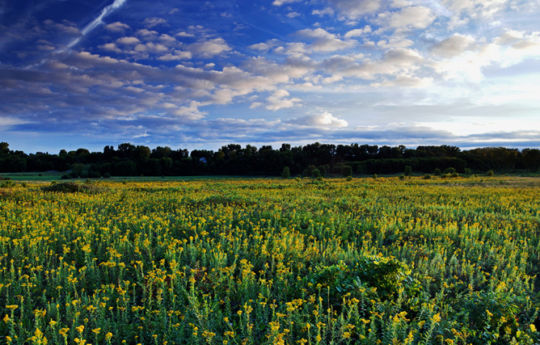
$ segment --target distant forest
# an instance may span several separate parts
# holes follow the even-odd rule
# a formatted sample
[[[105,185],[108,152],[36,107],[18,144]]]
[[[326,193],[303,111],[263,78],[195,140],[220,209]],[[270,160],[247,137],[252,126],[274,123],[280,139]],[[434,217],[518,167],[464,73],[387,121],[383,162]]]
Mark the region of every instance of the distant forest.
[[[73,151],[62,150],[57,154],[41,153],[27,154],[21,151],[10,150],[8,143],[2,142],[0,146],[0,172],[41,172],[54,170],[66,172],[65,178],[80,177],[141,176],[187,176],[200,175],[291,176],[319,174],[323,176],[347,176],[354,174],[437,173],[448,171],[461,173],[502,172],[526,171],[537,172],[540,166],[540,149],[525,149],[521,150],[498,147],[481,148],[463,151],[453,146],[419,146],[414,150],[404,146],[350,145],[336,145],[315,143],[303,146],[293,146],[283,143],[280,148],[275,149],[270,146],[255,147],[232,144],[221,147],[218,151],[200,150],[172,149],[168,147],[157,147],[153,149],[145,146],[126,143],[118,145],[116,149],[112,146],[106,146],[102,152],[92,152],[83,148]]]

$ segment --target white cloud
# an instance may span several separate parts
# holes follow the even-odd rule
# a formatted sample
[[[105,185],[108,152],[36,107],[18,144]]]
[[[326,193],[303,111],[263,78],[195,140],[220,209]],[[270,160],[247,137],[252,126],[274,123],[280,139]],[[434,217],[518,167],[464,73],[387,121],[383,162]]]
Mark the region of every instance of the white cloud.
[[[118,21],[106,25],[105,28],[110,31],[115,32],[123,32],[126,30],[130,29],[129,25],[126,24]]]
[[[144,25],[149,28],[153,28],[153,27],[167,23],[167,22],[165,19],[157,17],[152,17],[150,18],[146,18],[144,21]]]
[[[528,33],[522,31],[512,30],[506,30],[503,34],[498,37],[495,41],[497,44],[510,46],[515,49],[522,50],[538,50],[540,43],[540,32],[536,32]]]
[[[455,34],[450,37],[438,43],[432,47],[432,52],[438,56],[447,57],[453,57],[461,54],[467,50],[472,47],[475,42],[474,38],[469,35]]]
[[[140,41],[138,38],[134,37],[124,37],[117,39],[117,43],[125,45],[134,45],[140,43]]]
[[[187,49],[194,55],[202,56],[206,58],[213,57],[220,54],[228,52],[232,50],[230,46],[226,42],[223,38],[217,38],[198,42],[189,45]]]
[[[282,109],[291,108],[297,105],[302,101],[297,98],[288,98],[290,95],[288,91],[280,89],[276,91],[271,95],[267,98],[267,102],[266,109],[270,110],[275,111]]]
[[[441,4],[456,15],[458,16],[462,14],[468,17],[476,18],[477,17],[491,17],[498,12],[504,10],[510,1],[506,0],[441,0]]]
[[[187,51],[176,50],[172,53],[168,53],[165,55],[159,57],[158,59],[162,61],[173,61],[190,59],[193,57],[192,56],[191,52]]]
[[[310,47],[315,51],[325,52],[329,52],[341,50],[353,47],[356,43],[356,41],[350,40],[341,40],[337,35],[329,33],[329,32],[321,28],[315,29],[304,29],[297,32],[296,34],[301,37],[312,41]]]
[[[376,46],[385,50],[389,50],[403,48],[407,48],[414,45],[415,42],[409,38],[409,35],[405,35],[401,32],[394,32],[391,36],[386,39],[382,39],[376,42]]]
[[[335,116],[329,112],[324,112],[321,114],[302,117],[290,120],[289,123],[300,125],[302,126],[315,127],[323,129],[332,129],[343,128],[348,126],[348,122]]]
[[[161,34],[159,37],[159,39],[162,43],[167,44],[173,45],[177,43],[177,40],[173,37],[167,34]]]
[[[366,34],[371,33],[372,29],[371,26],[367,25],[364,28],[360,29],[354,29],[347,32],[344,36],[346,38],[361,37],[365,35]]]
[[[8,117],[0,116],[0,128],[3,128],[28,123],[27,121],[18,118],[12,117]]]
[[[436,18],[430,8],[422,6],[412,6],[403,8],[395,12],[385,12],[378,15],[378,21],[391,28],[403,30],[410,29],[423,29],[429,26]]]
[[[183,31],[176,33],[176,36],[181,37],[194,37],[195,35],[191,33],[188,33],[184,31]]]
[[[137,31],[137,35],[143,39],[144,40],[155,40],[159,33],[157,31],[145,29],[141,29]]]
[[[168,49],[165,45],[157,43],[149,42],[148,42],[144,44],[138,44],[134,47],[134,51],[136,52],[143,53],[149,53],[160,54],[165,52],[169,50]]]
[[[392,0],[391,6],[394,8],[399,8],[406,7],[412,5],[411,1],[409,0]]]
[[[58,23],[53,21],[53,20],[48,19],[43,22],[48,29],[52,29],[63,33],[69,35],[79,35],[80,33],[79,29],[72,23],[68,21],[64,21],[63,23]]]
[[[272,4],[275,6],[281,6],[285,4],[296,3],[294,2],[298,2],[301,0],[274,0]]]
[[[107,43],[101,46],[100,47],[100,48],[107,51],[111,51],[117,53],[121,53],[122,51],[121,49],[117,47],[115,43]]]
[[[327,76],[322,81],[326,83],[333,83],[346,78],[356,78],[371,81],[373,86],[382,86],[384,81],[393,81],[401,78],[403,86],[406,79],[416,78],[415,73],[427,63],[418,51],[411,49],[402,48],[390,50],[384,54],[382,58],[377,59],[366,57],[364,58],[352,55],[350,56],[342,56],[336,55],[322,61],[317,67],[319,71]],[[381,77],[383,81],[378,81]]]
[[[381,0],[328,0],[329,4],[335,8],[340,14],[342,18],[346,19],[356,20],[361,18],[366,15],[374,13],[381,8]]]
[[[312,15],[316,15],[322,17],[328,15],[328,16],[332,16],[336,13],[335,12],[331,7],[327,7],[321,10],[314,10],[312,11]]]
[[[379,82],[372,83],[371,86],[376,87],[397,87],[418,88],[424,88],[432,85],[434,80],[433,78],[429,77],[418,77],[413,75],[409,75],[403,74],[405,75],[399,75],[394,79],[385,79]]]
[[[293,12],[286,13],[288,14],[286,16],[289,18],[295,18],[300,16],[300,13],[296,12],[293,11]]]
[[[174,111],[174,115],[189,120],[198,120],[204,118],[205,114],[199,110],[201,103],[196,101],[191,101],[188,106],[183,106],[179,107]]]
[[[249,48],[255,50],[263,51],[267,51],[276,46],[277,44],[277,40],[270,40],[272,41],[263,42],[255,44],[250,45]]]
[[[516,31],[506,31],[501,35],[493,39],[491,43],[478,44],[471,46],[459,55],[449,55],[447,59],[437,61],[434,65],[436,71],[446,79],[474,82],[478,83],[485,79],[483,71],[487,66],[495,66],[500,68],[504,68],[515,65],[529,59],[536,59],[540,58],[540,32],[536,32],[528,34]]]

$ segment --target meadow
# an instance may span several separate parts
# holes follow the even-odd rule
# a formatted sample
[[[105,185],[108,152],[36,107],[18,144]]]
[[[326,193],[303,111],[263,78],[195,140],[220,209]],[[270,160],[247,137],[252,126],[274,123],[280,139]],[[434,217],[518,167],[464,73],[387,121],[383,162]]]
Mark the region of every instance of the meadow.
[[[532,344],[539,343],[540,281],[540,178],[500,177],[440,178],[389,178],[321,179],[238,179],[175,181],[98,181],[75,193],[54,192],[47,182],[13,182],[0,190],[0,343],[7,344],[301,344],[439,344],[443,345]]]

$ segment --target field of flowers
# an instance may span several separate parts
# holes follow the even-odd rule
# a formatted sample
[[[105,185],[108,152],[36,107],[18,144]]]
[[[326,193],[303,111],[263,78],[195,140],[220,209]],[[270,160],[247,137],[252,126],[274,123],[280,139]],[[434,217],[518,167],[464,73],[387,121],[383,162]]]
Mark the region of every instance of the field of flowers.
[[[175,182],[97,182],[77,193],[60,193],[45,189],[39,183],[15,184],[0,190],[0,343],[13,344],[345,344],[534,344],[539,342],[540,268],[540,180],[533,178],[474,177],[445,179],[381,178],[314,180],[302,179],[280,180],[260,179]]]

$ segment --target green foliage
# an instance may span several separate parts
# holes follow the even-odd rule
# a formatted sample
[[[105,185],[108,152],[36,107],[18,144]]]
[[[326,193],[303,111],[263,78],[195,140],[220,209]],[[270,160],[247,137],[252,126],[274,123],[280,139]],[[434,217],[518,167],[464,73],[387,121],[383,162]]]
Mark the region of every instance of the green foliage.
[[[470,295],[467,298],[463,303],[463,307],[461,313],[468,322],[471,329],[477,330],[472,340],[472,344],[476,345],[491,344],[503,345],[511,343],[512,338],[515,338],[520,327],[520,315],[523,311],[528,309],[528,304],[526,299],[522,297],[491,291],[482,291],[482,292]],[[500,334],[504,334],[501,338]]]
[[[286,179],[290,178],[291,174],[290,172],[290,168],[287,166],[285,166],[282,171],[281,176],[282,178]]]
[[[222,147],[216,151],[202,150],[171,149],[170,147],[158,147],[151,149],[145,146],[122,143],[116,148],[107,145],[102,152],[92,152],[83,148],[71,151],[62,150],[57,154],[41,153],[29,154],[19,151],[10,150],[8,143],[1,143],[0,156],[0,172],[16,173],[25,172],[55,172],[60,176],[65,173],[70,178],[97,178],[108,175],[115,176],[186,176],[215,175],[280,176],[284,167],[289,167],[292,175],[302,174],[306,177],[311,177],[311,170],[315,167],[320,170],[322,176],[337,175],[349,176],[348,165],[357,174],[394,174],[403,173],[407,176],[413,172],[431,173],[436,169],[443,170],[452,166],[460,173],[468,169],[482,171],[491,170],[509,172],[536,172],[540,167],[540,150],[536,149],[519,150],[493,147],[463,151],[456,147],[444,145],[440,146],[420,146],[414,149],[403,146],[352,145],[339,145],[315,143],[296,147],[284,143],[278,150],[268,146],[256,147],[249,145],[230,144]]]
[[[457,178],[449,182],[412,177],[401,183],[394,177],[367,178],[357,178],[353,184],[341,179],[314,180],[310,179],[236,179],[144,182],[103,180],[72,184],[56,183],[41,189],[37,183],[0,190],[0,316],[0,342],[16,344],[221,344],[388,345],[537,344],[540,340],[537,328],[540,300],[538,285],[540,236],[538,230],[538,181],[530,178]],[[85,188],[98,188],[102,193],[86,193]]]
[[[0,181],[0,188],[8,188],[13,187],[17,184],[14,181],[10,180],[2,180],[4,181]]]
[[[407,176],[411,176],[412,172],[412,167],[410,165],[406,165],[404,169],[404,175]]]
[[[87,182],[83,184],[72,182],[67,182],[57,183],[53,181],[49,186],[45,186],[41,188],[44,192],[74,193],[86,193],[90,194],[99,193],[105,191],[103,187]]]
[[[452,167],[450,167],[444,170],[444,174],[454,174],[456,173],[456,169]]]
[[[352,177],[352,167],[349,165],[344,165],[342,168],[342,169],[341,173],[343,177]]]
[[[442,176],[446,178],[452,177],[453,178],[458,177],[459,175],[454,167],[450,167],[444,170],[444,174]]]
[[[385,300],[389,299],[397,295],[400,289],[405,289],[404,282],[410,283],[414,281],[406,265],[393,258],[377,257],[356,257],[352,262],[346,263],[342,261],[336,264],[330,266],[321,264],[316,267],[311,274],[304,279],[312,288],[314,293],[318,289],[328,292],[330,296],[334,296],[330,303],[336,304],[340,304],[342,296],[346,294],[356,298],[361,298],[367,289],[371,289],[372,295]],[[411,291],[411,284],[408,284],[407,290]],[[419,287],[418,282],[415,282],[416,286]]]

